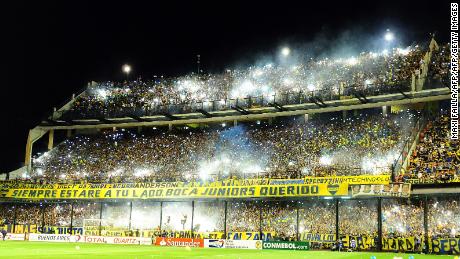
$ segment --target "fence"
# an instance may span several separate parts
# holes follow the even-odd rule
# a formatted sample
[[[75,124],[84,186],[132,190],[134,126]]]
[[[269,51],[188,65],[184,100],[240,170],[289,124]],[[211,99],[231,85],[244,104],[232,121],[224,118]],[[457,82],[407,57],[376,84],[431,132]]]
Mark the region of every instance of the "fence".
[[[279,105],[288,105],[313,103],[312,98],[318,98],[322,101],[338,100],[351,97],[356,93],[360,93],[366,96],[372,96],[384,94],[397,93],[401,91],[410,91],[411,84],[410,80],[390,85],[368,85],[364,87],[360,86],[348,86],[344,87],[334,86],[329,86],[321,90],[278,93],[266,96],[248,96],[244,98],[233,98],[185,103],[180,100],[171,100],[170,104],[165,104],[153,103],[147,106],[113,107],[98,111],[87,111],[83,114],[79,112],[70,110],[60,114],[63,119],[97,118],[102,117],[108,118],[138,116],[149,116],[160,115],[165,113],[172,114],[178,114],[199,112],[203,111],[208,112],[230,110],[237,108],[247,109],[254,108],[272,107],[275,103]]]
[[[411,154],[410,153],[413,147],[415,142],[418,140],[420,131],[426,126],[426,122],[427,122],[425,117],[420,117],[416,122],[414,126],[411,131],[411,133],[408,137],[406,141],[404,143],[400,154],[393,164],[393,171],[392,169],[393,178],[398,175],[401,171],[402,168],[404,168]]]
[[[414,197],[410,199],[379,198],[369,199],[333,199],[257,200],[189,201],[170,201],[156,202],[146,201],[112,202],[28,203],[0,203],[1,212],[9,231],[14,233],[31,232],[62,234],[68,233],[83,234],[83,227],[93,235],[122,236],[155,236],[248,239],[279,240],[297,240],[325,244],[334,242],[336,237],[361,236],[372,239],[375,244],[368,249],[381,249],[381,240],[399,237],[415,237],[422,239],[459,236],[455,231],[460,227],[460,196],[446,196]],[[91,217],[96,224],[87,223]]]

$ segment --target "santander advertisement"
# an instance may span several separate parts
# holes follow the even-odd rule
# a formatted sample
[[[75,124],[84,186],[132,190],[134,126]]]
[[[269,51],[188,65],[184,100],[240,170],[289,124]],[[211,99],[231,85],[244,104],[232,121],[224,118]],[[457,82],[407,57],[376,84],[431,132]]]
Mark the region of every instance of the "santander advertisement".
[[[158,246],[166,246],[185,247],[204,247],[204,239],[200,239],[182,238],[173,238],[157,237],[155,240],[154,244]]]

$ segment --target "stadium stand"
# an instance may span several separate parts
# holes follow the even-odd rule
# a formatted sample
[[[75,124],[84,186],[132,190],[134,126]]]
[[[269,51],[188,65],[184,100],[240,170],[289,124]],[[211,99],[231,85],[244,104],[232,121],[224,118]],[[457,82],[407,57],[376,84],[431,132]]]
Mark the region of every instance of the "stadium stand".
[[[457,140],[450,140],[449,117],[444,113],[430,120],[425,129],[421,134],[419,143],[413,153],[410,159],[410,164],[405,174],[401,174],[402,180],[409,179],[416,179],[421,182],[444,182],[455,181],[460,178],[460,149]]]
[[[417,45],[402,49],[398,48],[380,53],[362,53],[357,57],[351,57],[347,59],[313,59],[293,65],[277,65],[269,64],[259,67],[250,67],[246,69],[230,70],[223,74],[189,75],[183,77],[171,78],[157,77],[153,80],[139,80],[127,82],[103,82],[89,88],[85,93],[75,100],[73,107],[62,116],[66,119],[80,119],[84,118],[141,116],[167,113],[180,113],[195,112],[199,109],[212,110],[228,110],[235,105],[245,108],[263,106],[276,102],[283,105],[307,102],[312,95],[326,100],[338,99],[342,96],[352,95],[356,91],[363,92],[367,95],[375,95],[396,92],[400,90],[409,91],[412,74],[419,70],[422,57],[427,50]],[[210,107],[204,107],[203,102],[211,102]],[[443,62],[437,59],[433,62]]]
[[[227,110],[236,105],[246,108],[311,102],[311,97],[316,96],[322,100],[351,99],[357,91],[367,95],[385,95],[400,92],[397,97],[391,96],[378,107],[349,111],[330,112],[281,118],[246,119],[228,126],[224,117],[212,123],[190,123],[172,126],[107,127],[90,131],[74,128],[74,134],[50,150],[36,155],[23,178],[1,182],[0,219],[8,232],[130,237],[262,240],[309,241],[312,249],[339,249],[445,253],[455,253],[455,247],[441,247],[438,243],[460,244],[460,198],[455,189],[460,181],[460,153],[457,141],[450,140],[447,115],[443,98],[426,103],[409,102],[387,106],[386,101],[411,99],[415,95],[404,93],[444,87],[449,73],[449,45],[438,46],[432,41],[429,47],[413,46],[382,53],[366,53],[346,59],[313,59],[291,66],[269,64],[217,74],[186,75],[182,77],[122,82],[106,82],[94,84],[72,102],[70,110],[63,113],[62,119],[68,120],[133,116],[150,116],[167,113],[188,113],[203,109],[205,101],[212,100],[206,110]],[[143,188],[146,184],[156,191],[182,191],[203,187],[202,192],[191,198],[176,194],[141,197],[122,193]],[[308,195],[289,195],[282,188],[288,184],[293,188],[308,187]],[[95,195],[112,188],[122,194],[116,198]],[[246,194],[266,188],[266,196]],[[434,191],[426,192],[426,184],[435,184]],[[360,99],[352,102],[367,104]],[[376,179],[384,183],[371,183]],[[227,193],[238,191],[237,195]]]
[[[220,180],[230,178],[253,178],[257,177],[278,178],[298,178],[304,176],[316,176],[378,174],[391,173],[391,165],[400,151],[401,145],[414,121],[415,114],[404,112],[400,114],[384,116],[380,114],[363,114],[343,120],[333,117],[328,120],[313,120],[306,123],[294,123],[274,125],[261,125],[255,124],[214,130],[186,129],[176,132],[154,132],[148,136],[127,131],[108,132],[95,136],[78,136],[66,141],[52,150],[34,159],[34,169],[32,180],[63,181],[110,182],[155,181],[201,181]]]

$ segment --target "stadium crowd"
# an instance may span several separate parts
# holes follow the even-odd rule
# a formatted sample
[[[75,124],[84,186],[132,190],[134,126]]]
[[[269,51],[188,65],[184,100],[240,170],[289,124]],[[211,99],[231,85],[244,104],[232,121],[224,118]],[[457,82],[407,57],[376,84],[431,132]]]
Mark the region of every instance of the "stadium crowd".
[[[262,203],[262,231],[267,232],[272,232],[276,233],[273,237],[279,240],[291,240],[293,241],[297,239],[297,213],[298,203],[294,201],[286,202],[266,202]]]
[[[71,203],[51,203],[35,204],[31,203],[13,204],[1,204],[0,218],[5,226],[9,224],[45,226],[44,231],[48,231],[48,227],[70,227],[72,214],[73,227],[93,226],[97,230],[101,223],[102,235],[109,235],[115,231],[128,232],[130,226],[134,230],[166,235],[175,232],[190,232],[192,219],[194,217],[193,233],[206,235],[213,232],[224,233],[224,226],[227,225],[227,232],[271,232],[270,238],[281,240],[297,240],[297,209],[299,220],[299,239],[303,233],[320,234],[335,234],[336,207],[335,202],[320,200],[307,201],[250,201],[228,202],[227,217],[225,217],[224,202],[196,202],[194,211],[191,202],[166,202],[161,210],[159,202],[133,202],[131,225],[129,219],[129,205],[125,203],[87,203],[75,203],[71,214]],[[425,235],[423,216],[424,211],[423,200],[415,198],[410,200],[386,199],[382,201],[382,238],[414,237],[420,238]],[[377,202],[373,200],[347,200],[339,202],[339,235],[377,237]],[[460,237],[460,201],[458,197],[428,198],[427,220],[429,237]],[[164,214],[160,223],[160,212]],[[102,209],[102,221],[99,221]]]
[[[31,180],[53,182],[76,182],[80,181],[97,182],[171,181],[194,182],[204,182],[232,178],[254,178],[258,177],[281,178],[298,178],[302,176],[356,175],[369,173],[374,174],[391,173],[390,166],[399,152],[400,146],[407,133],[406,127],[411,127],[414,117],[411,113],[404,113],[385,116],[378,114],[371,115],[361,114],[343,120],[335,117],[325,121],[313,119],[305,123],[295,121],[282,124],[256,124],[218,129],[183,129],[171,132],[163,132],[156,130],[151,134],[146,135],[123,130],[96,135],[79,135],[65,141],[53,149],[34,159],[34,170],[30,176]]]
[[[229,222],[227,225],[227,232],[241,232],[245,231],[252,232],[260,232],[261,216],[261,212],[260,208],[261,204],[257,201],[252,202],[242,201],[240,202],[235,202],[229,203],[228,207],[228,211],[227,220]]]
[[[382,200],[382,235],[387,238],[412,237],[416,237],[420,238],[424,236],[423,213],[423,205],[421,200]]]
[[[335,223],[336,219],[336,210],[334,202],[317,200],[317,201],[309,203],[310,202],[301,202],[299,209],[299,233],[326,234],[336,234],[336,227]]]
[[[449,87],[450,59],[450,44],[446,44],[439,47],[439,49],[434,49],[429,66],[428,71],[428,79],[432,81],[429,82],[439,82],[445,86]]]
[[[429,121],[425,129],[420,136],[420,141],[410,158],[410,162],[407,171],[403,171],[399,178],[402,180],[409,179],[417,179],[421,181],[432,182],[446,182],[454,180],[460,180],[460,149],[458,141],[450,139],[449,116],[445,114],[441,114],[434,119]]]
[[[440,237],[444,238],[451,237],[460,237],[460,200],[458,197],[459,196],[446,199],[432,199],[428,204],[428,237]]]
[[[77,135],[33,160],[33,171],[26,176],[29,180],[44,182],[207,182],[232,178],[299,178],[305,176],[325,176],[391,173],[391,166],[398,155],[414,120],[414,114],[405,112],[398,114],[361,114],[344,118],[314,118],[304,123],[294,121],[272,124],[258,123],[219,129],[192,128],[188,126],[168,132],[157,129],[147,133],[121,130],[95,135]],[[131,114],[150,115],[159,112],[161,107],[189,103],[198,103],[208,100],[217,100],[211,109],[227,109],[231,104],[228,99],[263,96],[268,98],[252,100],[249,105],[265,105],[274,96],[287,96],[284,103],[300,102],[303,97],[298,92],[321,95],[325,99],[347,94],[350,88],[378,93],[391,91],[407,82],[419,67],[424,50],[417,46],[405,49],[395,49],[390,53],[363,53],[357,58],[312,60],[294,65],[267,65],[213,75],[191,75],[175,78],[157,78],[152,81],[139,80],[120,83],[106,82],[91,88],[76,100],[69,115],[81,117],[114,116]],[[339,200],[337,209],[335,202],[323,200],[308,201],[230,201],[227,208],[220,202],[155,202],[143,201],[111,203],[42,203],[0,204],[0,218],[4,224],[48,226],[101,226],[103,236],[114,230],[148,230],[163,236],[171,232],[190,230],[196,233],[227,232],[274,232],[274,239],[295,240],[300,233],[336,234],[336,208],[339,215],[338,230],[341,235],[378,237],[378,220],[377,199]],[[431,121],[420,136],[420,142],[411,157],[409,167],[395,180],[420,179],[447,181],[460,178],[460,151],[457,141],[449,140],[448,116],[442,115]],[[422,201],[416,199],[408,200],[388,199],[382,201],[382,225],[383,237],[422,237],[424,233],[423,215],[424,209]],[[430,237],[457,237],[460,226],[460,199],[428,198],[428,233]],[[430,77],[442,80],[448,73],[448,46],[434,52],[430,68]],[[186,106],[191,110],[201,107],[197,104]]]
[[[234,70],[229,70],[221,74],[190,75],[170,78],[157,77],[152,80],[138,80],[126,82],[105,82],[90,87],[76,99],[70,111],[64,114],[64,118],[71,118],[126,117],[134,114],[138,116],[159,114],[163,112],[174,113],[197,111],[197,109],[214,110],[228,109],[236,104],[244,108],[264,106],[273,101],[282,104],[294,104],[307,101],[312,95],[320,97],[324,100],[336,99],[340,96],[352,95],[352,90],[363,91],[369,94],[377,94],[409,89],[411,77],[420,67],[421,61],[426,49],[418,46],[385,50],[381,53],[364,52],[356,57],[334,59],[330,58],[315,59],[311,58],[298,62],[282,62],[278,65],[270,64]]]
[[[341,201],[339,204],[339,231],[341,235],[349,235],[354,236],[365,235],[371,237],[376,237],[378,229],[377,228],[378,221],[376,200],[349,200],[345,201]]]

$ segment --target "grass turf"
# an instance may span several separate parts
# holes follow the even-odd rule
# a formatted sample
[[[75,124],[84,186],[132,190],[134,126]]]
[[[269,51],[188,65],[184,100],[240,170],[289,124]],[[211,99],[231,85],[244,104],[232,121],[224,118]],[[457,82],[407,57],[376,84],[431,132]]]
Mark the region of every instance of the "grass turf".
[[[36,242],[12,241],[0,241],[0,258],[28,258],[32,259],[47,258],[57,258],[61,259],[72,258],[87,258],[91,259],[102,258],[138,259],[151,258],[225,258],[248,259],[274,259],[285,258],[294,259],[298,258],[319,259],[370,259],[373,254],[378,259],[392,259],[396,256],[408,259],[410,254],[377,253],[359,252],[355,252],[349,253],[345,252],[311,251],[261,250],[221,249],[213,249],[195,248],[189,249],[178,247],[167,247],[127,245],[93,244],[58,243]],[[447,259],[454,258],[454,256],[421,255],[415,254],[413,259],[432,259],[430,258]]]

